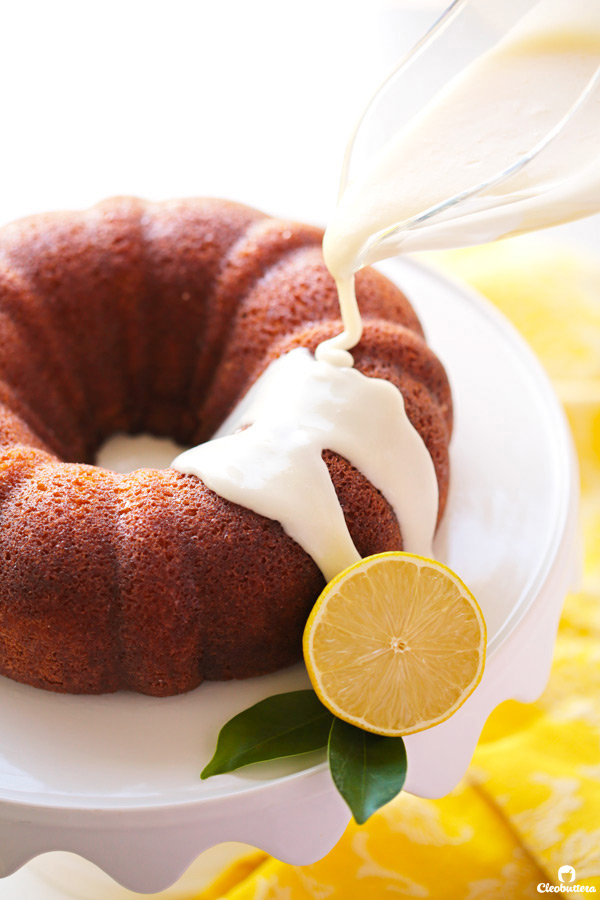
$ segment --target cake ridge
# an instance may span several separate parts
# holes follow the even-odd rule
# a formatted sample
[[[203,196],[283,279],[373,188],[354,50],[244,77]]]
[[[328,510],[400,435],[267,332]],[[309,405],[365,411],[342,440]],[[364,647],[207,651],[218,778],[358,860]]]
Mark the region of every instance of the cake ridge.
[[[139,336],[145,332],[144,316],[140,308],[151,303],[151,286],[146,275],[146,261],[149,251],[144,232],[143,219],[146,214],[147,204],[135,197],[118,196],[97,204],[88,211],[91,217],[97,217],[112,236],[110,244],[121,241],[120,226],[126,235],[128,248],[133,248],[134,258],[127,260],[125,271],[130,287],[129,294],[133,294],[133,301],[125,302],[128,297],[121,283],[118,288],[124,301],[115,304],[117,327],[115,342],[122,352],[116,356],[120,371],[121,394],[124,399],[127,394],[129,402],[124,402],[122,411],[112,427],[105,429],[98,437],[98,443],[124,426],[126,430],[135,432],[143,428],[145,401],[144,377],[150,369],[150,362],[146,344]],[[121,253],[125,249],[121,244]]]
[[[53,443],[60,451],[61,458],[67,455],[64,440],[79,443],[77,454],[85,455],[88,449],[77,424],[77,411],[81,398],[80,392],[69,385],[68,370],[61,357],[55,334],[50,327],[47,316],[33,319],[28,312],[33,304],[33,290],[27,274],[13,265],[12,260],[3,253],[0,241],[0,310],[13,327],[18,329],[23,347],[28,347],[28,360],[32,356],[38,360],[35,366],[41,392],[38,399],[42,399],[40,412],[45,428],[53,432]],[[7,354],[14,349],[7,338],[3,342],[3,352]],[[22,401],[29,404],[31,400],[26,397]],[[2,269],[3,261],[6,268]],[[48,412],[51,417],[48,422]]]
[[[10,410],[12,414],[12,426],[16,423],[17,427],[26,432],[26,442],[20,439],[13,443],[29,446],[33,445],[59,458],[61,449],[57,442],[56,436],[23,398],[22,394],[18,394],[12,386],[1,380],[0,385],[0,435],[2,431],[1,419]],[[18,407],[19,413],[13,412]],[[0,455],[3,448],[0,444]]]
[[[312,246],[320,244],[321,234],[317,229],[310,226],[300,226],[296,223],[265,217],[253,221],[230,249],[217,276],[211,298],[218,301],[223,293],[227,298],[229,315],[224,317],[224,323],[217,340],[217,351],[212,370],[205,385],[203,402],[199,412],[199,419],[202,420],[210,389],[219,378],[221,367],[226,360],[227,346],[247,297],[257,288],[270,271],[290,258]],[[267,255],[257,266],[256,255],[266,251]]]

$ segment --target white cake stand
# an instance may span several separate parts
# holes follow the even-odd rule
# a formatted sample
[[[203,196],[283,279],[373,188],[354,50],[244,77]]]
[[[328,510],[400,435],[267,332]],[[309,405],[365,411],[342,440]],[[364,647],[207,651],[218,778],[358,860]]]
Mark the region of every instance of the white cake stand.
[[[333,787],[322,756],[269,764],[201,782],[198,774],[211,755],[220,726],[237,711],[270,694],[308,685],[302,665],[274,675],[244,682],[206,684],[188,695],[159,700],[125,693],[99,697],[53,695],[0,678],[0,876],[9,875],[37,855],[54,850],[71,851],[91,861],[127,888],[140,892],[160,891],[172,884],[201,852],[221,842],[236,841],[256,846],[287,862],[306,865],[325,855],[340,838],[350,813]],[[436,545],[436,554],[462,576],[479,599],[489,627],[488,661],[481,685],[449,721],[407,739],[408,767],[407,790],[422,797],[439,797],[450,791],[464,774],[486,717],[504,699],[534,700],[547,681],[559,612],[576,570],[577,473],[565,418],[543,371],[522,339],[485,300],[412,261],[390,263],[384,270],[405,289],[421,316],[430,342],[448,369],[456,403],[456,427],[451,449],[452,479],[448,509]]]

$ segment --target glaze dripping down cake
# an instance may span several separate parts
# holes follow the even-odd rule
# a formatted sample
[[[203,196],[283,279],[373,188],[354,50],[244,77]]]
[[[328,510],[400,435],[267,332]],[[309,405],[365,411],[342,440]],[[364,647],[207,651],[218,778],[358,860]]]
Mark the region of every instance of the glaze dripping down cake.
[[[311,350],[341,329],[336,290],[321,255],[322,232],[312,227],[272,219],[250,208],[219,200],[186,200],[154,204],[118,197],[85,212],[38,215],[0,230],[0,673],[40,688],[73,693],[99,693],[125,689],[161,696],[190,690],[206,679],[244,678],[274,671],[300,659],[302,626],[325,581],[313,560],[285,533],[280,524],[217,496],[195,476],[173,470],[143,469],[124,476],[93,466],[97,448],[115,432],[163,434],[186,446],[207,441],[270,362],[298,346]],[[442,365],[424,342],[418,318],[401,292],[380,274],[367,268],[357,274],[357,294],[364,321],[364,335],[354,354],[356,368],[365,375],[388,380],[402,392],[408,417],[421,436],[433,460],[439,488],[439,519],[445,507],[448,484],[448,444],[452,426],[451,391]],[[325,450],[324,457],[355,546],[362,555],[403,547],[400,527],[386,499],[345,458]]]

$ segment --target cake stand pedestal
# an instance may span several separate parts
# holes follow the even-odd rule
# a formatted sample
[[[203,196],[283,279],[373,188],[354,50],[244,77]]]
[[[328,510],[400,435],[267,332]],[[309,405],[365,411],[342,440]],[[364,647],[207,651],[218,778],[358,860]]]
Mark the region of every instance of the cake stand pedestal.
[[[0,678],[3,723],[0,744],[0,876],[8,876],[36,856],[55,850],[70,851],[93,862],[128,890],[149,893],[168,889],[200,853],[217,844],[234,841],[258,847],[287,862],[307,865],[325,855],[338,840],[351,816],[332,783],[323,757],[318,755],[256,766],[201,782],[198,774],[211,755],[220,726],[236,712],[273,693],[308,686],[303,665],[246,682],[206,684],[184,696],[160,699],[122,693],[99,697],[52,695]],[[413,262],[390,262],[383,270],[405,290],[421,316],[429,341],[448,369],[456,404],[456,426],[451,448],[452,478],[447,511],[435,545],[436,555],[464,578],[481,604],[488,626],[488,659],[481,685],[448,722],[406,739],[408,762],[407,790],[422,797],[439,797],[451,790],[464,774],[486,718],[505,699],[535,700],[546,684],[561,605],[576,572],[577,474],[567,423],[545,375],[523,340],[485,300]],[[172,897],[193,896],[180,892],[174,887]],[[112,897],[104,887],[103,900]]]

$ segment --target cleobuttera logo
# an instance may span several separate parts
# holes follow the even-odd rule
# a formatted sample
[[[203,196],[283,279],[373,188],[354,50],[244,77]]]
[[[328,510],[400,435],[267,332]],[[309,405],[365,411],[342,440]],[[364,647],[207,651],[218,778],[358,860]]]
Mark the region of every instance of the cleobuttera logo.
[[[590,886],[572,884],[576,878],[576,872],[573,866],[565,865],[558,868],[558,879],[561,884],[555,885],[548,883],[541,883],[537,885],[537,893],[596,893],[596,886]]]
[[[558,878],[561,883],[570,883],[575,881],[575,869],[571,866],[565,865],[558,868]]]

